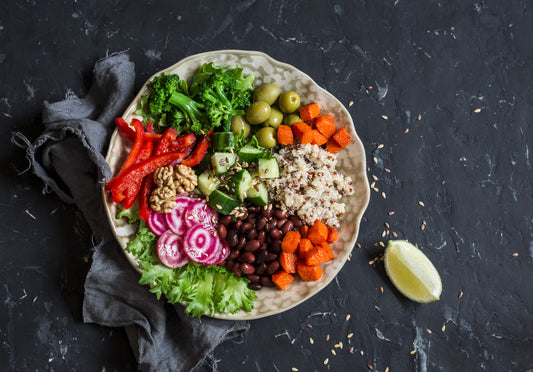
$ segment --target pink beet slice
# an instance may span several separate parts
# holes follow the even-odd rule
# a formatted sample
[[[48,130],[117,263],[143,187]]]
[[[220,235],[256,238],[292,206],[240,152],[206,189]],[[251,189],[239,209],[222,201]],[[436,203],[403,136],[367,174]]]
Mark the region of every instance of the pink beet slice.
[[[175,268],[183,266],[189,261],[189,257],[185,253],[183,247],[183,238],[175,234],[173,231],[169,229],[160,236],[157,243],[157,250],[158,256],[161,262],[166,266],[171,268]]]

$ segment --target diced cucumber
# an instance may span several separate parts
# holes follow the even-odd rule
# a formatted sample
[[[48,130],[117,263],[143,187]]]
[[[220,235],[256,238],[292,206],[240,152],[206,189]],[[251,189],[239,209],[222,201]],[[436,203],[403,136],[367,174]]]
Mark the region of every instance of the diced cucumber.
[[[259,159],[264,157],[265,153],[261,150],[251,146],[246,146],[242,147],[237,153],[239,157],[239,162],[245,162],[250,163],[254,162],[257,163]]]
[[[245,168],[231,177],[229,185],[232,189],[237,198],[242,201],[246,198],[250,189],[252,182],[252,178],[249,172]]]
[[[263,183],[258,183],[250,188],[249,191],[247,199],[252,203],[257,206],[264,206],[268,204],[268,191],[267,186]]]
[[[258,176],[265,179],[270,178],[278,178],[279,176],[279,167],[278,162],[276,158],[266,158],[264,159],[259,159],[258,162]]]
[[[234,143],[234,134],[231,132],[214,132],[212,135],[212,142],[213,146],[216,151],[221,151],[228,150],[232,148],[234,148],[235,144]]]
[[[206,196],[211,194],[214,190],[216,190],[220,182],[220,180],[214,177],[211,173],[212,172],[205,171],[199,175],[198,178],[198,187],[202,193],[202,194]]]
[[[226,215],[230,213],[234,209],[242,205],[240,201],[217,189],[210,194],[207,202],[213,209],[222,214]]]
[[[216,152],[211,156],[211,161],[214,169],[217,174],[221,174],[226,172],[234,165],[236,160],[236,156],[234,153],[226,152]]]

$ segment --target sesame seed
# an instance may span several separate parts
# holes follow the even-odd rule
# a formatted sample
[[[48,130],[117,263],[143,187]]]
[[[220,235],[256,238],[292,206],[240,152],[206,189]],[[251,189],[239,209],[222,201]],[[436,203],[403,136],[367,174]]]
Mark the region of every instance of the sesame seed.
[[[309,328],[312,328],[312,325],[308,323],[307,324],[306,326]]]
[[[293,367],[292,366],[291,371],[295,372],[300,371],[295,367]]]
[[[394,215],[396,213],[393,211],[389,211],[388,214],[390,216]]]
[[[314,340],[311,338],[309,338],[309,340],[310,344],[314,344]]]
[[[474,113],[478,113],[482,111],[481,110],[480,108],[476,108],[474,111]]]
[[[385,192],[382,192],[381,195],[384,199],[386,199],[386,195]]]
[[[342,349],[343,347],[343,343],[341,342],[338,343],[333,346],[336,348]]]
[[[370,90],[374,89],[373,88],[373,86],[366,86],[365,89]]]
[[[377,182],[372,182],[370,186],[372,188],[374,188],[376,183]]]
[[[349,315],[348,313],[345,318],[345,321],[348,321],[351,317],[350,313]]]
[[[380,144],[376,147],[379,149],[383,148],[385,146],[382,144]]]
[[[429,335],[430,334],[433,332],[429,329],[426,329],[426,331]]]
[[[353,104],[353,101],[350,101],[348,105],[350,108]]]
[[[405,128],[403,132],[405,134],[407,134],[409,132],[409,128]]]
[[[331,351],[332,355],[336,356],[336,353],[334,349],[331,349]]]
[[[389,367],[386,367],[384,371],[385,372],[389,372]]]
[[[380,286],[379,289],[381,293],[384,293],[384,290],[382,286]]]
[[[373,366],[369,364],[367,365],[368,369],[372,370],[373,368]]]
[[[376,192],[379,192],[379,189],[376,187],[372,187],[372,190]]]
[[[217,209],[221,210],[222,209],[222,205],[221,207],[218,203],[216,206]]]
[[[519,254],[515,252],[515,253],[512,254],[513,257],[518,257]]]
[[[384,224],[385,228],[388,228],[386,229],[390,228],[390,226],[386,221]]]
[[[383,238],[387,235],[386,230],[384,230],[381,235]]]
[[[398,237],[397,233],[396,232],[392,232],[393,237],[396,237],[394,238]]]
[[[329,358],[326,358],[323,362],[324,365],[327,365],[329,361]]]
[[[444,332],[446,327],[444,323],[441,329],[442,332]]]
[[[381,115],[382,119],[387,120],[388,120],[388,116],[384,115]]]
[[[348,334],[347,337],[348,339],[352,338],[354,334],[352,333]]]
[[[374,175],[372,175],[372,179],[373,177],[374,181],[377,181],[378,179],[378,177]]]
[[[423,202],[421,201],[419,201],[418,204],[423,207],[425,206]]]
[[[458,294],[458,297],[459,299],[462,298],[463,294],[463,291],[459,291],[461,292]]]
[[[361,248],[361,244],[357,242],[356,244],[357,248]]]
[[[411,356],[412,355],[416,353],[416,350],[411,350],[413,351],[410,351]]]
[[[349,349],[349,353],[351,353],[351,355],[354,351],[354,347],[352,347]]]
[[[373,157],[373,161],[374,163],[378,163],[377,157]]]
[[[386,173],[390,173],[391,172],[390,169],[386,168],[384,168],[384,170]]]
[[[421,114],[418,114],[417,119],[419,122],[421,119]]]
[[[420,227],[420,230],[423,231],[425,230],[425,226],[426,226],[423,222]]]
[[[381,247],[385,247],[384,243],[380,241],[379,244]]]
[[[330,337],[330,336],[331,335],[327,334],[325,339],[327,340],[325,341],[329,341]]]

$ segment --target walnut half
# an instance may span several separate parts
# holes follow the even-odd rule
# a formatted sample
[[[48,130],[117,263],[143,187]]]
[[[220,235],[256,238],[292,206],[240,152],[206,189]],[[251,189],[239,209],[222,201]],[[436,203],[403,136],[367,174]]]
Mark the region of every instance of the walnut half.
[[[179,164],[174,169],[174,176],[176,180],[175,184],[176,186],[176,192],[179,194],[184,194],[193,191],[198,184],[197,177],[193,169],[190,167]]]
[[[175,199],[177,194],[185,194],[194,190],[194,189],[197,184],[197,176],[190,166],[179,165],[175,167],[169,166],[162,167],[156,170],[153,176],[154,182],[158,187],[153,190],[150,197],[150,206],[154,211],[162,213],[169,213],[176,205]]]

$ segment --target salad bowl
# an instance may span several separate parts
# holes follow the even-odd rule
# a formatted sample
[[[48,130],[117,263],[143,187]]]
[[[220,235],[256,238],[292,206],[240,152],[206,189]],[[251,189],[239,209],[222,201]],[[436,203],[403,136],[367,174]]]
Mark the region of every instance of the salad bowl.
[[[370,193],[366,171],[366,159],[363,145],[357,134],[353,121],[348,111],[340,101],[312,80],[308,75],[288,64],[280,62],[261,52],[236,50],[222,50],[197,54],[184,59],[170,67],[158,72],[145,83],[135,98],[124,112],[123,117],[127,122],[136,117],[135,112],[143,95],[147,94],[147,86],[154,76],[167,72],[177,74],[184,80],[190,80],[201,64],[213,62],[216,66],[225,66],[242,67],[245,75],[253,73],[255,77],[255,87],[265,83],[277,83],[283,92],[292,90],[300,94],[302,105],[313,102],[318,102],[322,112],[333,116],[338,128],[345,127],[352,138],[352,142],[337,154],[337,170],[352,179],[354,194],[341,200],[346,204],[346,211],[340,221],[338,240],[330,245],[336,258],[323,265],[323,276],[319,281],[305,282],[297,278],[287,289],[282,291],[276,288],[264,288],[258,291],[253,310],[249,312],[241,311],[233,314],[215,313],[214,318],[237,320],[247,320],[260,318],[277,314],[297,306],[322,290],[334,279],[350,256],[357,239],[361,218],[369,203]],[[114,219],[121,207],[112,201],[110,194],[102,190],[106,213],[113,232],[128,260],[136,270],[140,271],[136,257],[126,250],[127,243],[135,237],[137,226],[129,224],[123,219]],[[129,152],[131,145],[116,129],[111,138],[106,159],[113,173],[117,172]]]

